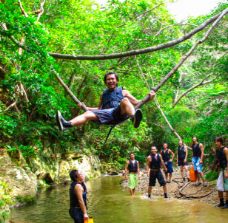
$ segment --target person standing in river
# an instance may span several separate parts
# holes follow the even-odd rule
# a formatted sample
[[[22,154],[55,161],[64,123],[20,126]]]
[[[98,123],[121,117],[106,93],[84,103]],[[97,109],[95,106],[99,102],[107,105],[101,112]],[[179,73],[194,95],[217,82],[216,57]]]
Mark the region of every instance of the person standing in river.
[[[185,181],[184,173],[183,170],[183,166],[185,169],[186,175],[189,183],[190,180],[189,175],[188,165],[187,160],[188,152],[187,145],[186,147],[181,139],[179,142],[179,143],[177,155],[177,163],[180,168],[182,179],[183,177],[183,184]]]
[[[193,143],[192,145],[192,149],[193,153],[192,162],[196,175],[198,182],[195,186],[197,186],[201,185],[201,179],[202,179],[204,175],[202,171],[202,166],[204,154],[204,148],[203,144],[198,142],[197,139],[198,138],[194,135],[192,138]],[[206,188],[207,186],[207,184],[205,180],[203,180],[203,184]]]
[[[71,183],[69,191],[70,193],[70,208],[69,213],[72,218],[73,218],[75,223],[83,223],[84,221],[84,219],[88,219],[88,216],[86,210],[86,198],[87,190],[86,186],[84,182],[84,178],[82,173],[77,170],[72,170],[70,173],[70,177],[73,182]]]
[[[152,146],[151,149],[151,153],[147,158],[146,168],[147,170],[147,175],[149,178],[148,197],[149,198],[151,198],[151,191],[153,186],[155,186],[156,182],[156,180],[157,178],[160,185],[161,186],[163,186],[164,196],[165,198],[169,198],[167,194],[167,189],[166,182],[161,171],[161,164],[166,172],[167,170],[167,169],[162,159],[161,155],[157,153],[157,149],[156,146]]]
[[[223,139],[220,137],[216,137],[215,139],[215,143],[217,147],[216,150],[216,156],[219,162],[219,175],[217,183],[217,187],[218,193],[220,199],[220,203],[215,207],[224,207],[221,209],[227,209],[228,207],[228,148],[224,147],[223,144]],[[226,202],[224,205],[223,194],[224,190],[226,193]]]
[[[66,121],[61,115],[60,111],[57,111],[57,115],[56,117],[58,126],[61,131],[63,131],[73,127],[78,127],[90,120],[91,120],[98,124],[106,124],[108,123],[117,124],[122,121],[129,117],[133,124],[134,128],[138,128],[142,119],[142,111],[138,108],[135,112],[133,105],[137,105],[140,101],[130,94],[129,91],[125,90],[124,91],[122,87],[118,87],[119,78],[116,72],[110,71],[104,75],[104,82],[108,88],[103,91],[100,97],[98,107],[92,108],[87,106],[88,110],[82,114],[76,117],[69,121]],[[146,103],[152,101],[155,95],[155,93],[152,89],[149,93],[150,97]],[[82,103],[78,104],[79,108],[81,108]]]
[[[137,185],[137,180],[140,179],[140,174],[139,163],[136,159],[135,161],[135,156],[133,152],[131,152],[130,155],[130,159],[126,162],[125,173],[125,178],[128,179],[127,173],[127,169],[129,169],[129,189],[132,196],[135,194],[135,189]]]
[[[167,169],[167,171],[165,173],[166,183],[171,183],[172,179],[172,177],[173,167],[172,162],[175,156],[175,154],[169,149],[168,148],[168,143],[163,143],[163,148],[165,149],[160,152],[160,153]],[[170,158],[170,155],[172,155],[172,158]],[[169,180],[168,178],[169,176]]]

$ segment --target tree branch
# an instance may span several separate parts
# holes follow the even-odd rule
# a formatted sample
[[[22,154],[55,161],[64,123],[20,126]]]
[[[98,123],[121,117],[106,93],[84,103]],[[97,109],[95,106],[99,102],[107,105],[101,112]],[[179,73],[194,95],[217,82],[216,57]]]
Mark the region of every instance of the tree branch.
[[[135,19],[139,18],[140,16],[148,13],[152,11],[157,8],[163,4],[165,3],[160,3],[160,4],[149,10],[143,12],[135,17]],[[119,28],[126,25],[126,22],[125,22],[120,25],[116,27]]]
[[[20,88],[22,92],[22,97],[24,95],[26,101],[29,102],[29,100],[26,93],[24,88],[22,84],[20,83],[22,82],[19,82]]]
[[[195,85],[190,88],[179,96],[178,99],[175,100],[173,104],[173,107],[175,107],[175,106],[181,99],[183,97],[189,93],[189,92],[198,87],[202,85],[204,85],[212,82],[214,79],[204,82],[210,75],[207,76],[207,77],[202,80],[202,81]]]
[[[181,142],[182,140],[182,139],[176,131],[171,125],[164,113],[160,106],[156,97],[155,98],[155,102],[156,106],[160,111],[163,117],[171,130],[177,137]]]
[[[219,14],[219,15],[215,21],[210,29],[208,30],[203,38],[195,43],[189,51],[183,56],[181,60],[166,76],[160,81],[158,85],[153,88],[153,89],[155,92],[159,90],[166,82],[177,70],[185,61],[188,58],[198,45],[199,44],[201,44],[206,39],[205,36],[207,37],[215,26],[228,11],[228,8],[226,8],[223,12]],[[135,106],[135,109],[137,109],[141,107],[145,102],[149,100],[149,94]]]
[[[65,89],[74,101],[74,102],[78,104],[81,103],[77,98],[68,87],[59,76],[57,72],[54,70],[53,71],[54,73],[59,82]],[[83,104],[82,103],[81,107],[84,111],[88,111],[88,108]]]
[[[204,42],[212,30],[215,26],[222,18],[227,12],[228,14],[228,8],[226,8],[223,12],[219,14],[219,15],[213,24],[210,28],[206,33],[202,39],[196,42],[188,52],[184,55],[179,63],[166,75],[154,89],[156,91],[169,79],[176,71],[185,61],[188,58],[198,45]]]
[[[41,16],[44,12],[44,8],[43,7],[45,3],[45,0],[42,2],[41,1],[40,7],[41,9],[39,10],[41,10],[38,14],[37,20],[38,22]]]
[[[20,0],[18,0],[19,5],[21,10],[25,17],[29,17],[28,16],[27,12],[23,9],[22,2],[21,4]]]
[[[144,12],[143,12],[136,17],[137,18],[138,18],[142,15],[146,14],[154,10],[164,4],[165,3],[160,3],[160,4],[151,9]]]
[[[157,99],[157,98],[156,94],[154,99],[156,106],[160,111],[163,117],[171,130],[177,137],[180,141],[184,141],[182,139],[176,131],[171,125],[163,111],[160,106]],[[142,70],[138,62],[137,63],[137,64],[139,68],[141,75],[143,76],[147,86],[148,86],[149,91],[150,89],[150,88],[149,84],[145,78],[143,73],[141,72]],[[153,82],[154,84],[152,76],[151,76],[149,72],[150,77],[152,81],[152,85],[154,85]],[[191,150],[192,150],[189,146],[188,148]],[[135,108],[136,110],[136,107]]]
[[[192,24],[186,23],[187,24],[179,23],[175,23],[177,24],[170,25],[159,30],[154,36],[157,36],[161,34],[161,32],[165,30],[166,29],[170,28],[174,26],[186,26],[184,25],[197,26]]]
[[[18,99],[16,99],[13,103],[6,108],[5,111],[9,110],[10,108],[15,106]]]
[[[208,19],[196,28],[192,30],[187,34],[178,39],[152,47],[150,47],[138,50],[134,50],[121,53],[112,54],[104,55],[97,55],[93,56],[89,55],[73,55],[65,54],[53,53],[49,53],[49,55],[57,59],[61,59],[80,60],[104,60],[120,58],[124,57],[137,55],[142,54],[144,54],[160,50],[174,46],[190,38],[194,35],[202,30],[207,26],[218,19],[219,18],[228,12],[228,8],[224,10],[224,11],[209,19]],[[202,43],[202,39],[201,42],[199,43]],[[209,36],[209,31],[208,34]]]

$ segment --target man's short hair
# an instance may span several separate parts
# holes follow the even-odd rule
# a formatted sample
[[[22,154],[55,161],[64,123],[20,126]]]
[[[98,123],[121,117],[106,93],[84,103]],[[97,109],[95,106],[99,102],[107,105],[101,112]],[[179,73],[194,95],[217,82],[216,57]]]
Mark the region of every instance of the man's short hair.
[[[155,147],[157,150],[157,147],[156,146],[152,146],[151,148]]]
[[[216,136],[215,141],[220,142],[223,146],[223,141],[222,137],[217,137]]]
[[[168,148],[168,143],[166,142],[164,142],[163,145],[164,147],[164,143],[165,145],[166,143]]]
[[[133,155],[136,155],[132,152],[130,152],[129,155],[130,157],[133,153]]]
[[[106,79],[108,75],[114,74],[116,78],[117,81],[119,81],[119,78],[116,72],[112,71],[108,72],[107,72],[104,77],[104,82],[106,85]]]
[[[78,178],[78,172],[80,171],[76,170],[72,170],[69,175],[70,175],[71,180],[75,182],[76,182],[76,178]]]
[[[192,138],[196,137],[194,138],[198,139],[196,135],[193,135]]]

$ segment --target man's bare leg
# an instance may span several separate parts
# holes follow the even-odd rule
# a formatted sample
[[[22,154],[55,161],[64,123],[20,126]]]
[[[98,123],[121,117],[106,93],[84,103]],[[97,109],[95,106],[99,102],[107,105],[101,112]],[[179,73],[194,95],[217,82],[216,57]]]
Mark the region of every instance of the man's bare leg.
[[[149,186],[148,189],[148,197],[151,198],[151,194],[152,186]]]
[[[57,111],[56,120],[57,118],[57,123],[61,131],[63,131],[73,127],[73,126],[77,126],[77,127],[83,124],[87,121],[90,120],[99,121],[98,117],[92,112],[90,111],[88,111],[81,115],[76,117],[70,121],[66,121],[62,116],[60,112],[61,111]]]
[[[129,188],[129,190],[131,194],[132,196],[133,194],[133,189]]]
[[[185,171],[188,179],[190,182],[189,178],[190,179],[188,168],[188,166],[183,166],[185,167]]]
[[[201,179],[199,174],[197,170],[194,172],[196,173],[196,177],[198,181],[198,183],[201,183]]]
[[[133,194],[131,195],[135,195],[135,189],[136,188],[132,189]]]
[[[120,104],[121,111],[121,115],[125,115],[126,113],[130,118],[133,114],[134,116],[135,110],[133,106],[127,98],[123,98]]]
[[[181,175],[183,179],[182,183],[183,182],[185,181],[185,178],[183,170],[183,166],[180,166]]]
[[[202,179],[204,184],[206,183],[206,180],[204,179],[203,178],[204,175],[203,172],[199,172],[198,175],[199,173],[199,178],[201,178]]]
[[[167,182],[168,180],[168,174],[165,173],[165,176]]]
[[[123,98],[120,104],[121,114],[122,115],[123,115],[127,114],[128,118],[129,116],[133,122],[135,128],[138,128],[142,119],[142,113],[140,109],[135,110],[133,106],[127,98]]]
[[[163,185],[163,189],[164,193],[167,193],[167,185]]]
[[[169,181],[172,181],[172,173],[169,173]]]
[[[180,170],[182,178],[184,179],[183,166],[180,166]]]
[[[95,121],[99,121],[98,117],[92,112],[91,111],[87,111],[81,115],[78,116],[71,120],[70,121],[72,125],[73,126],[78,127],[86,122],[86,121],[91,120]]]

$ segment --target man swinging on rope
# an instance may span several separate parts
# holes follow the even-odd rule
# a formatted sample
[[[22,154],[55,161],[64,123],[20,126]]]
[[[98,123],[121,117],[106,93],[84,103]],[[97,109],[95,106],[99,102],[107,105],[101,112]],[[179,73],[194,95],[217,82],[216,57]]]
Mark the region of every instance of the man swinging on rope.
[[[107,73],[104,77],[104,81],[108,89],[105,89],[100,97],[100,101],[98,107],[94,108],[88,108],[89,111],[87,111],[83,114],[76,117],[69,121],[67,121],[62,117],[60,112],[57,110],[57,122],[60,129],[62,131],[66,130],[72,127],[77,127],[85,123],[86,121],[91,120],[98,124],[109,124],[107,123],[117,124],[129,117],[132,121],[135,128],[139,127],[142,117],[142,111],[138,108],[135,112],[133,105],[137,105],[140,101],[139,101],[134,97],[126,90],[123,90],[122,87],[117,87],[119,79],[117,73],[112,71]],[[150,102],[155,97],[155,93],[153,90],[149,92],[150,98],[146,103]],[[78,104],[79,108],[81,108],[81,104]]]

